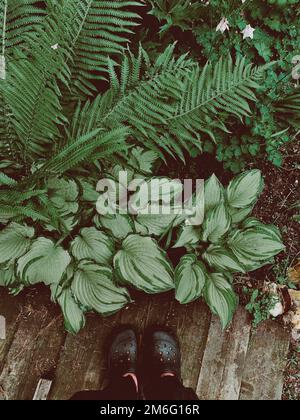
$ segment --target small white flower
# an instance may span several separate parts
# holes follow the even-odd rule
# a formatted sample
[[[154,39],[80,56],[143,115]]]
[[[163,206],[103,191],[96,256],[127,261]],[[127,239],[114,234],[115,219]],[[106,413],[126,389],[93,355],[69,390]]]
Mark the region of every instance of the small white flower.
[[[251,25],[247,25],[245,29],[242,31],[241,32],[243,35],[243,39],[249,38],[253,39],[254,35],[255,28],[252,28]]]
[[[247,0],[242,0],[242,3],[245,3],[246,1]]]
[[[54,50],[57,50],[59,48],[59,44],[58,43],[53,45],[50,47]]]
[[[223,17],[219,24],[218,25],[216,29],[216,31],[219,31],[223,33],[227,30],[229,30],[229,23],[227,19],[228,18]]]

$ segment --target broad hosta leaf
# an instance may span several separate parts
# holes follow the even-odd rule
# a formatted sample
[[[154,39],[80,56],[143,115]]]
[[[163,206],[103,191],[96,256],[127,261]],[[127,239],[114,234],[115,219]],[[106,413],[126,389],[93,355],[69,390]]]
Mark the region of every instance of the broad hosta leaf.
[[[0,264],[10,261],[13,261],[26,253],[30,247],[32,239],[35,233],[33,228],[25,225],[21,225],[16,223],[12,223],[0,232]]]
[[[158,293],[174,289],[173,274],[173,270],[163,251],[159,247],[156,241],[151,238],[138,235],[130,235],[123,241],[121,250],[116,255],[114,259],[114,265],[120,278],[126,283],[128,283],[139,289],[151,294]]]
[[[89,259],[101,264],[110,264],[114,253],[114,244],[112,239],[108,236],[102,232],[93,227],[89,228],[85,228],[81,230],[80,235],[75,238],[71,244],[71,252],[74,257],[79,260]]]
[[[204,295],[205,299],[211,310],[214,314],[219,316],[222,324],[223,329],[225,329],[231,321],[238,304],[238,299],[231,285],[228,281],[225,276],[219,273],[213,273],[208,277],[204,291]]]
[[[203,255],[204,260],[212,267],[216,270],[220,271],[224,271],[239,272],[245,273],[245,269],[232,252],[219,245],[211,245]]]
[[[120,239],[126,238],[129,234],[134,232],[134,228],[132,219],[128,215],[115,214],[117,215],[96,216],[94,220],[96,225],[98,229],[104,228],[110,231],[113,237]]]
[[[229,248],[230,248],[239,260],[248,270],[252,267],[257,268],[257,262],[268,262],[276,255],[285,249],[285,247],[282,242],[279,230],[273,226],[269,226],[260,224],[259,225],[248,228],[244,230],[238,230],[229,238],[228,243]]]
[[[263,189],[264,184],[262,175],[260,170],[253,170],[244,173],[235,178],[230,184],[227,189],[227,199],[230,206],[236,208],[245,208],[253,205],[257,200]]]
[[[176,243],[172,248],[188,247],[197,245],[201,239],[202,235],[201,229],[198,228],[194,226],[190,226],[188,225],[183,227],[179,235],[179,237]]]
[[[160,236],[164,234],[170,230],[174,225],[177,218],[176,214],[141,214],[137,216],[135,226],[137,232],[142,234]]]
[[[82,189],[82,200],[86,202],[94,203],[94,205],[97,201],[99,197],[99,195],[96,190],[96,185],[92,185],[94,184],[91,182],[89,182],[83,179],[79,179],[79,182]]]
[[[43,282],[47,285],[59,283],[68,265],[70,264],[71,260],[69,253],[59,246],[56,246],[52,240],[43,237],[39,237],[32,245],[28,253],[19,259],[17,263],[17,272],[22,282],[29,284],[35,284]]]
[[[222,185],[218,179],[215,175],[212,175],[205,183],[205,209],[206,213],[207,211],[212,209],[217,206],[222,202],[224,201],[224,189]]]
[[[130,297],[126,289],[118,287],[114,284],[113,279],[112,269],[86,261],[82,261],[79,265],[77,270],[75,273],[71,288],[73,293],[77,300],[87,307],[103,315],[110,315],[121,309],[131,301]]]
[[[58,302],[62,310],[64,316],[65,326],[66,330],[72,334],[77,334],[85,325],[85,317],[83,312],[79,305],[75,300],[72,293],[70,288],[64,289],[59,286],[53,286],[51,287],[52,291],[53,301]]]
[[[199,298],[202,294],[203,288],[204,288],[207,274],[206,270],[203,264],[196,259],[198,258],[194,255],[187,255],[181,258],[180,262],[175,271],[175,277],[176,299],[182,304],[186,304],[191,302]]]
[[[245,220],[252,212],[253,210],[253,206],[247,207],[242,209],[238,209],[230,206],[228,206],[228,210],[230,215],[232,219],[232,223],[234,224],[238,224]]]
[[[206,214],[206,218],[203,227],[203,241],[209,241],[215,243],[219,241],[228,231],[231,225],[231,218],[227,209],[223,203],[221,203],[216,207],[208,213]]]
[[[16,281],[16,279],[14,269],[14,263],[11,264],[7,266],[9,267],[0,268],[0,286],[9,287],[13,285]]]
[[[59,211],[62,216],[71,214],[75,214],[78,210],[79,206],[77,201],[78,195],[78,186],[74,180],[67,180],[60,178],[53,178],[48,181],[47,186],[49,190],[49,197],[53,204]]]

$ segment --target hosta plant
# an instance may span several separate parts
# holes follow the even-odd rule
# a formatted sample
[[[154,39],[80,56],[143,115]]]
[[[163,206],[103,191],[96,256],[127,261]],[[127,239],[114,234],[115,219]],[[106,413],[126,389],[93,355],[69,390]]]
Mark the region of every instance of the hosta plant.
[[[270,262],[274,256],[284,249],[279,232],[274,226],[266,226],[249,216],[264,185],[259,171],[250,171],[234,179],[227,188],[223,187],[214,175],[205,184],[205,209],[204,222],[199,225],[190,224],[194,220],[191,215],[166,214],[162,215],[144,214],[103,214],[101,202],[95,188],[97,181],[90,179],[53,177],[48,184],[48,198],[61,223],[54,226],[46,220],[38,225],[28,220],[20,223],[1,220],[4,226],[0,233],[0,285],[8,287],[15,294],[25,287],[42,282],[51,288],[53,300],[61,306],[65,319],[66,328],[75,334],[84,326],[86,312],[91,311],[107,316],[116,312],[131,302],[130,291],[131,287],[153,294],[174,290],[178,301],[184,304],[203,297],[213,312],[219,316],[224,329],[230,322],[237,304],[237,299],[233,287],[233,274],[254,270]],[[132,152],[130,178],[147,181],[151,179],[152,163],[156,157],[152,152],[142,152],[140,148]],[[182,258],[175,268],[167,254],[171,247],[182,249]],[[120,166],[115,166],[105,175],[116,181]],[[131,197],[134,203],[139,203],[139,191],[134,191]],[[201,203],[195,201],[195,213]]]

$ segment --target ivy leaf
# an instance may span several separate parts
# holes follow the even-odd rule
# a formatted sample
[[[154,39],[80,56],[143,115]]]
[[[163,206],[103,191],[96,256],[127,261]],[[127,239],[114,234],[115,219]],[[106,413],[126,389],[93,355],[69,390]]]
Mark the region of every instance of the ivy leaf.
[[[173,274],[172,268],[164,252],[159,247],[156,241],[149,237],[142,237],[138,235],[130,235],[123,241],[121,250],[116,255],[114,259],[114,266],[121,280],[132,285],[136,288],[151,294],[167,291],[174,289]]]
[[[114,253],[114,244],[112,239],[108,236],[102,232],[93,227],[82,229],[79,235],[72,241],[71,246],[71,252],[74,257],[78,260],[82,260],[87,259],[92,260],[100,264],[110,264]]]
[[[32,239],[34,235],[34,228],[25,225],[21,225],[16,223],[12,223],[0,232],[0,264],[7,262],[12,262],[26,253],[30,247]]]
[[[231,225],[231,218],[227,209],[223,203],[221,203],[207,214],[203,227],[203,239],[205,242],[209,241],[215,243],[219,241],[228,231]]]
[[[74,277],[71,287],[73,293],[77,300],[83,305],[94,310],[99,313],[106,316],[114,313],[126,306],[131,300],[127,290],[116,286],[113,281],[112,269],[92,263],[88,261],[82,261],[79,265]]]
[[[55,243],[49,239],[40,236],[32,245],[28,253],[19,259],[17,263],[17,273],[23,283],[32,284],[43,282],[47,285],[59,283],[67,267],[71,263],[71,258],[68,252],[61,247],[55,245]]]
[[[257,200],[263,189],[264,184],[262,175],[260,170],[253,170],[244,173],[235,178],[230,184],[227,189],[227,199],[230,206],[236,208],[246,208],[253,205]]]
[[[181,258],[180,262],[175,271],[175,277],[176,299],[182,304],[186,304],[191,302],[199,298],[202,294],[203,289],[205,285],[207,273],[205,268],[203,264],[199,261],[195,255],[189,254]]]
[[[245,273],[245,269],[241,263],[240,263],[232,252],[219,245],[211,245],[203,255],[204,260],[212,267],[216,270],[225,271],[238,272]]]
[[[205,210],[206,212],[212,209],[217,206],[224,201],[224,189],[222,185],[216,176],[217,175],[212,175],[205,183]]]
[[[63,289],[59,286],[51,285],[52,295],[52,300],[58,303],[62,310],[64,316],[65,324],[64,324],[67,331],[72,334],[77,334],[85,325],[85,317],[83,312],[79,305],[75,300],[72,293],[70,288]]]
[[[213,273],[208,277],[204,291],[204,295],[205,299],[211,310],[214,314],[219,316],[223,329],[225,329],[231,321],[238,304],[238,299],[231,285],[227,280],[223,274],[217,273]]]

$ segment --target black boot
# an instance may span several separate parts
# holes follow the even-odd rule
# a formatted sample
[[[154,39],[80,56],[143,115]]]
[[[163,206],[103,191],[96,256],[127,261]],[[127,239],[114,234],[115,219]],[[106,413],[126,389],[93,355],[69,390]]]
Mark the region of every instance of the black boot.
[[[118,332],[114,334],[109,349],[108,354],[108,358],[109,380],[115,380],[115,378],[120,377],[128,373],[131,373],[137,375],[137,357],[138,349],[137,338],[135,333],[133,329],[124,327]]]

